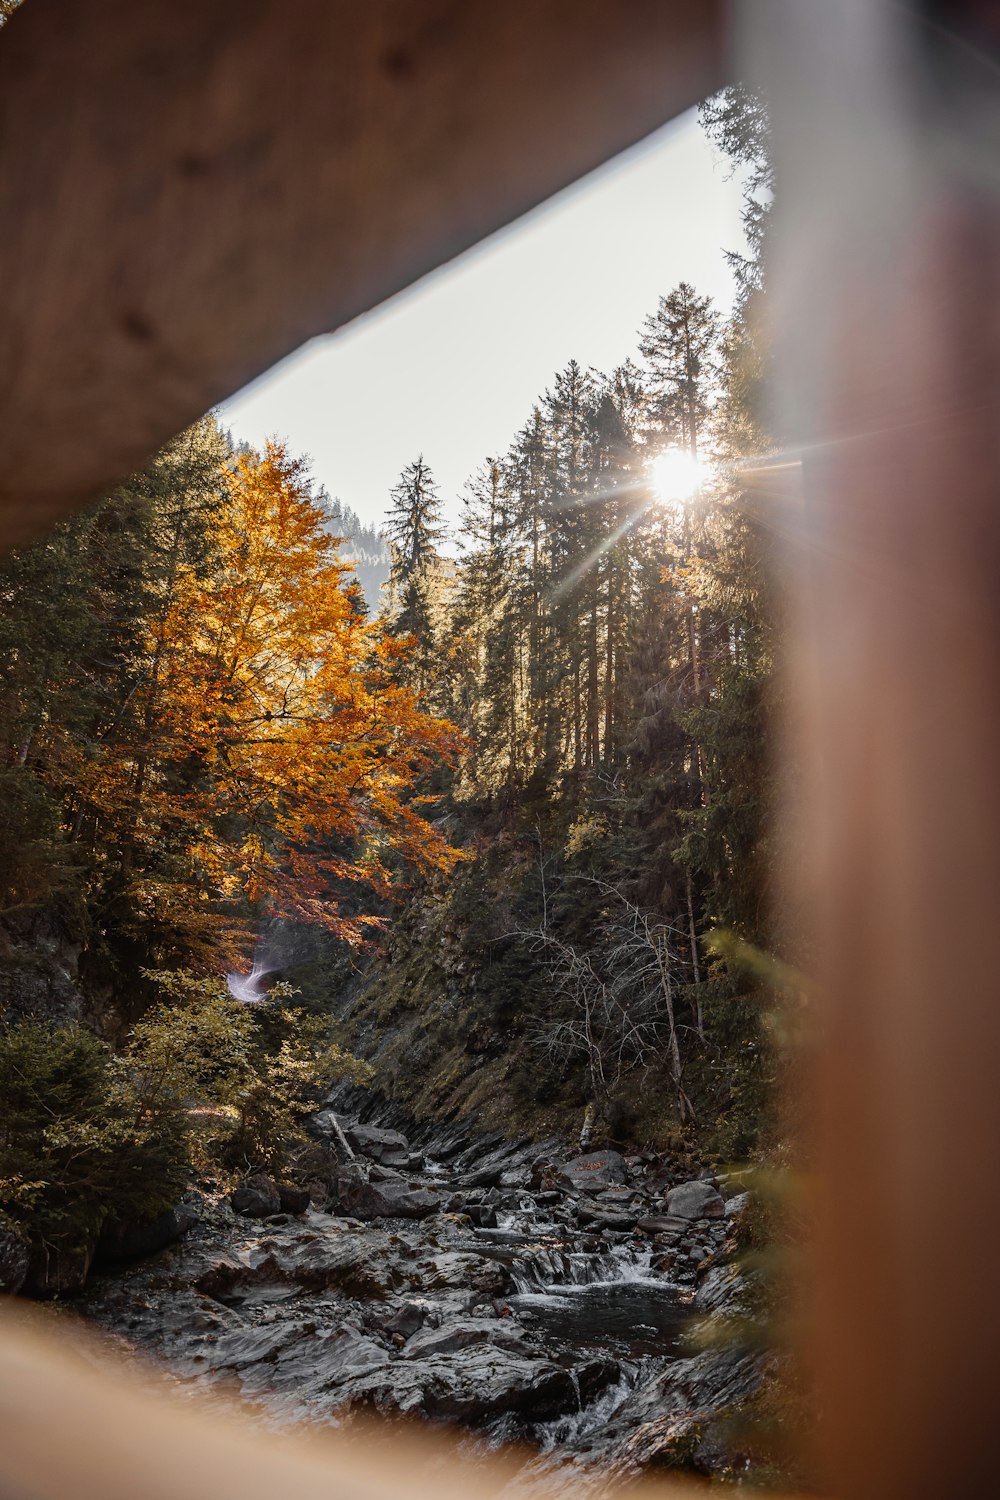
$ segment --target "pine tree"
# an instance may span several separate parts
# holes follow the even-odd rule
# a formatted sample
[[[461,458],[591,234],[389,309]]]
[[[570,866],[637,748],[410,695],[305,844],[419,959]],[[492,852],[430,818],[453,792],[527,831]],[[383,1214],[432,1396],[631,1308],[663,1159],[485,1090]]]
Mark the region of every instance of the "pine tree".
[[[682,282],[672,292],[660,298],[657,311],[645,318],[639,345],[648,368],[649,411],[658,432],[697,459],[717,377],[717,346],[720,322],[709,297],[699,297],[690,283]]]
[[[437,656],[437,615],[435,594],[441,586],[441,558],[436,546],[442,535],[441,504],[431,470],[421,455],[405,468],[391,494],[385,529],[391,543],[390,600],[390,619],[396,636],[412,637],[415,644],[412,656],[401,671],[422,692],[426,692],[434,680]]]

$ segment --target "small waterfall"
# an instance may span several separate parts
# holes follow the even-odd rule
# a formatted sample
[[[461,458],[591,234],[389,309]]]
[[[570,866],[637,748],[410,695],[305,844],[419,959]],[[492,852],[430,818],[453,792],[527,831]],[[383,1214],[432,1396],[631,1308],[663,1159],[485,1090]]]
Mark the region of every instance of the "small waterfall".
[[[523,1294],[600,1285],[654,1281],[662,1286],[663,1280],[652,1273],[652,1251],[625,1244],[594,1252],[571,1251],[543,1246],[531,1246],[511,1264],[510,1271],[518,1292]]]
[[[266,981],[272,970],[260,961],[256,957],[250,970],[246,975],[231,971],[226,977],[227,988],[232,996],[243,1004],[261,1005],[267,1000]]]
[[[619,1380],[608,1386],[585,1407],[580,1403],[576,1412],[568,1413],[537,1425],[533,1431],[542,1456],[559,1449],[574,1449],[580,1438],[601,1428],[616,1414],[629,1399],[641,1378],[642,1366],[624,1368]]]

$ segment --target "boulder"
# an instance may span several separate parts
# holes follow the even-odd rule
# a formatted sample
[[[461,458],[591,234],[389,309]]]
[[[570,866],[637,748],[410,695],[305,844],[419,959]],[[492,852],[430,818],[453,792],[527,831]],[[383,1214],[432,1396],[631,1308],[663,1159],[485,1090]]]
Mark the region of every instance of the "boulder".
[[[711,1313],[736,1311],[738,1302],[745,1285],[740,1268],[733,1264],[717,1265],[710,1266],[703,1276],[695,1297],[695,1304],[699,1311]]]
[[[140,1221],[114,1221],[105,1225],[101,1232],[96,1257],[99,1262],[115,1262],[134,1259],[154,1254],[181,1239],[198,1221],[199,1214],[190,1204],[182,1203],[165,1211],[152,1220]]]
[[[312,1291],[335,1289],[346,1296],[381,1301],[394,1292],[415,1285],[418,1273],[401,1259],[385,1233],[372,1230],[334,1228],[336,1221],[323,1222],[320,1215],[312,1215],[308,1221],[293,1221],[262,1237],[248,1237],[245,1246],[226,1248],[203,1246],[182,1254],[174,1268],[175,1279],[188,1281],[197,1290],[218,1300],[239,1303],[252,1289],[284,1284]]]
[[[653,1236],[677,1237],[686,1233],[689,1227],[689,1220],[678,1215],[648,1215],[638,1220],[636,1226],[642,1233]]]
[[[345,1395],[352,1404],[374,1407],[377,1411],[422,1414],[430,1418],[453,1420],[476,1425],[508,1413],[535,1422],[578,1410],[579,1397],[572,1373],[547,1359],[530,1358],[486,1343],[420,1360],[401,1359],[346,1386]]]
[[[443,1201],[440,1195],[405,1182],[365,1182],[354,1177],[341,1177],[336,1184],[336,1199],[341,1212],[363,1221],[381,1218],[395,1218],[422,1219],[441,1210]]]
[[[0,1229],[0,1292],[9,1295],[17,1295],[27,1279],[30,1263],[30,1256],[28,1248],[24,1241],[11,1230]]]
[[[254,1174],[230,1195],[230,1202],[235,1213],[248,1217],[265,1217],[280,1212],[282,1207],[279,1190],[273,1179],[263,1174]]]
[[[577,1216],[581,1224],[585,1225],[592,1229],[604,1229],[628,1231],[636,1227],[639,1211],[623,1212],[617,1210],[617,1206],[605,1208],[602,1204],[593,1202],[588,1203],[581,1201],[577,1206]]]
[[[705,1181],[696,1180],[687,1182],[674,1187],[667,1195],[667,1209],[670,1216],[691,1220],[695,1219],[722,1217],[725,1211],[724,1201],[712,1184]]]
[[[606,1150],[578,1156],[558,1169],[558,1177],[560,1182],[576,1191],[592,1191],[616,1185],[624,1185],[628,1179],[624,1158],[617,1152]]]
[[[479,1300],[475,1294],[494,1296],[506,1294],[511,1285],[510,1272],[502,1263],[489,1257],[470,1252],[456,1251],[444,1251],[416,1262],[412,1274],[423,1291],[435,1291],[446,1288],[469,1290],[469,1295]]]
[[[294,1216],[299,1216],[305,1213],[310,1206],[311,1196],[309,1189],[285,1182],[279,1182],[277,1186],[281,1211]]]
[[[401,1353],[401,1357],[408,1360],[424,1358],[432,1355],[456,1352],[474,1345],[486,1343],[515,1352],[523,1352],[524,1329],[510,1319],[468,1317],[450,1320],[437,1328],[423,1328],[408,1339]]]
[[[381,1330],[390,1335],[396,1334],[407,1340],[424,1325],[431,1304],[422,1299],[412,1299],[405,1302],[386,1317],[380,1320]]]
[[[329,1330],[317,1331],[313,1323],[296,1321],[235,1330],[220,1337],[209,1350],[210,1367],[222,1373],[237,1372],[243,1396],[254,1396],[287,1393],[297,1406],[308,1408],[313,1403],[327,1403],[330,1384],[343,1382],[386,1365],[390,1356],[382,1346],[349,1324]]]
[[[345,1128],[345,1135],[352,1148],[361,1155],[390,1167],[405,1167],[409,1164],[410,1150],[408,1140],[399,1132],[372,1126],[358,1124]]]

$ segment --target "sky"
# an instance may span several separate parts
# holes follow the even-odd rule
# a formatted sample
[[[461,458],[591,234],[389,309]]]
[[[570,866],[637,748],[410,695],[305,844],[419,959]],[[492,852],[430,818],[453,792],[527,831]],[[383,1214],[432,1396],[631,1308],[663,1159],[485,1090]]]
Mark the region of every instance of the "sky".
[[[692,111],[444,267],[335,333],[312,340],[222,406],[219,418],[235,437],[259,447],[269,435],[285,439],[294,455],[308,455],[316,481],[371,523],[380,523],[400,471],[421,453],[432,467],[449,520],[456,518],[464,482],[488,455],[503,453],[544,389],[571,358],[607,372],[637,351],[638,329],[661,295],[684,279],[728,310],[734,289],[724,252],[743,249],[739,182],[729,177],[729,164],[706,139]]]

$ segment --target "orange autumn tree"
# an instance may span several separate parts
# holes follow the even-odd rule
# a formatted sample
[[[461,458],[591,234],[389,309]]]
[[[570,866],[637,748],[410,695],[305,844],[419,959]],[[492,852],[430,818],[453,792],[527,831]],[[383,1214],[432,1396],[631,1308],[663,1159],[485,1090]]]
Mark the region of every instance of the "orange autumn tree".
[[[219,910],[283,915],[322,925],[350,943],[358,943],[375,918],[345,912],[344,891],[362,881],[384,895],[401,860],[421,868],[449,868],[459,856],[427,819],[426,799],[414,794],[421,775],[435,759],[452,756],[459,738],[452,724],[424,712],[414,693],[397,684],[395,668],[402,647],[359,608],[351,567],[339,558],[337,541],[324,530],[325,513],[311,495],[304,465],[271,441],[263,453],[238,454],[223,471],[223,499],[212,520],[210,568],[183,565],[172,579],[168,605],[153,629],[138,721],[148,728],[141,745],[123,746],[129,766],[105,764],[110,783],[139,785],[127,847],[171,846],[182,880],[130,872],[136,903],[175,902],[177,923],[211,922]]]

